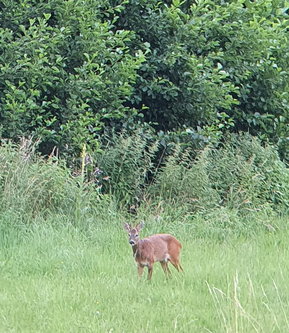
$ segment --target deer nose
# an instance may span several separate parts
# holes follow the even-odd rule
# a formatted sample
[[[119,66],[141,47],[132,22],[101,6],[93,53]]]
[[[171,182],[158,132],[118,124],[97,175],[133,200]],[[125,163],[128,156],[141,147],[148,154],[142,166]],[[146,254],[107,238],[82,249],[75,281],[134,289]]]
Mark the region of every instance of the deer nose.
[[[131,240],[129,242],[130,245],[135,245],[135,241]]]

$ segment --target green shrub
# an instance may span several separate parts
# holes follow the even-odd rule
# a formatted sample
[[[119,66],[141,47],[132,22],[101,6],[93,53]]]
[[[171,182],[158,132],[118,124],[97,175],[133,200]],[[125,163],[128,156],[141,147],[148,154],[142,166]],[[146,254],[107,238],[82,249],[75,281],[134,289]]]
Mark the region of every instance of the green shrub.
[[[195,2],[186,1],[132,0],[128,1],[118,0],[69,0],[65,1],[55,0],[7,0],[0,3],[0,130],[2,137],[17,141],[19,137],[33,135],[42,140],[39,149],[46,155],[56,146],[69,158],[78,156],[85,143],[90,151],[99,150],[99,136],[108,130],[125,127],[131,122],[138,129],[138,115],[144,115],[143,121],[152,125],[157,129],[183,137],[186,130],[191,131],[190,141],[218,142],[226,132],[245,131],[257,136],[264,142],[275,142],[283,159],[288,158],[289,127],[288,110],[289,77],[288,26],[288,3],[284,0],[243,1],[202,0]]]
[[[246,214],[252,211],[257,211],[268,205],[278,212],[287,212],[289,208],[289,171],[285,164],[281,161],[275,148],[270,146],[262,146],[258,139],[245,135],[236,135],[231,137],[218,148],[208,147],[201,151],[196,159],[192,159],[189,152],[182,153],[176,148],[175,153],[168,158],[165,164],[157,175],[155,183],[149,190],[153,202],[158,200],[165,205],[173,205],[177,207],[186,207],[187,212],[207,211],[215,208],[224,207],[237,210],[240,214]]]
[[[153,171],[159,144],[157,140],[152,140],[150,133],[145,133],[140,129],[130,135],[124,133],[115,135],[109,139],[110,141],[109,146],[105,149],[95,158],[98,166],[105,176],[109,177],[107,181],[103,183],[104,187],[102,191],[112,194],[117,201],[118,202],[124,204],[134,204],[138,205],[144,196],[145,189],[148,184],[150,173]]]
[[[136,70],[144,59],[141,51],[131,55],[128,49],[131,33],[124,30],[112,31],[113,22],[101,20],[101,14],[106,12],[105,2],[97,0],[87,2],[79,1],[42,1],[38,2],[22,0],[18,3],[8,0],[1,5],[0,42],[0,64],[1,70],[0,87],[0,120],[2,136],[15,140],[20,137],[33,135],[41,139],[40,149],[44,153],[50,153],[54,146],[61,148],[59,152],[77,156],[85,142],[91,149],[98,149],[97,135],[108,121],[126,119],[134,115],[136,111],[124,105],[133,90],[132,85],[136,78]],[[110,8],[112,12],[117,9]]]
[[[165,130],[185,127],[203,128],[202,133],[210,137],[218,136],[229,129],[235,131],[245,130],[265,140],[275,141],[285,156],[288,145],[288,102],[289,84],[288,75],[289,59],[287,30],[288,26],[288,4],[284,0],[272,1],[219,1],[203,0],[195,2],[183,1],[162,1],[152,0],[146,1],[134,0],[126,3],[116,22],[117,28],[133,30],[136,36],[131,42],[131,49],[143,49],[146,54],[146,59],[139,68],[134,92],[130,99],[132,105],[138,108],[144,104],[148,108],[144,111],[146,120],[156,122],[158,128]]]

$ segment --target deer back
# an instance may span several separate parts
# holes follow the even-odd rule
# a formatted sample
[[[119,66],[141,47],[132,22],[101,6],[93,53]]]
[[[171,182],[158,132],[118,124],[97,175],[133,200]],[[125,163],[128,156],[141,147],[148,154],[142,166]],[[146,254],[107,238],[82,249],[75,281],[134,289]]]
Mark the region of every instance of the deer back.
[[[135,255],[135,259],[138,261],[147,261],[151,262],[162,261],[167,261],[171,256],[175,256],[179,251],[182,247],[180,242],[176,238],[171,235],[167,234],[157,234],[150,236],[141,240],[137,243],[137,247]]]

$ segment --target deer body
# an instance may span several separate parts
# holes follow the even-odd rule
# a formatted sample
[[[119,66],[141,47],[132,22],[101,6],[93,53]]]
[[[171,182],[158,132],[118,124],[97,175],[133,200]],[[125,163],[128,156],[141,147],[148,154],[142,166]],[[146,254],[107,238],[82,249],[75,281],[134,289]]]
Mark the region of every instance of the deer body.
[[[168,267],[168,262],[171,262],[178,271],[183,270],[180,263],[179,258],[182,245],[176,238],[169,234],[156,234],[143,239],[139,239],[138,232],[142,229],[143,225],[142,223],[133,228],[128,224],[123,225],[127,231],[129,235],[129,243],[131,244],[134,258],[137,263],[139,277],[141,277],[143,273],[144,267],[148,267],[148,278],[150,281],[152,274],[154,262],[160,262],[164,271],[166,275],[170,274],[170,271]]]

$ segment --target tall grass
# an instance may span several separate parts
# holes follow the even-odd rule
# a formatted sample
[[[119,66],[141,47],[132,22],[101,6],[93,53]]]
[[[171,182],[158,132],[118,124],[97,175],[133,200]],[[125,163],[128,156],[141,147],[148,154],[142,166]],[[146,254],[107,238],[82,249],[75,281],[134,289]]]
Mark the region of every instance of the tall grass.
[[[75,199],[74,195],[77,188],[71,181],[68,174],[68,170],[59,166],[58,163],[47,162],[40,158],[35,157],[32,147],[23,154],[21,150],[17,151],[8,145],[1,147],[0,153],[0,159],[2,167],[0,172],[1,186],[1,204],[2,210],[10,210],[26,216],[30,218],[35,214],[58,210],[60,211],[67,207],[71,207],[71,203]]]
[[[154,203],[159,202],[176,207],[181,207],[188,213],[205,213],[217,209],[230,209],[239,213],[240,217],[263,210],[270,210],[281,213],[287,213],[289,208],[289,169],[279,158],[274,147],[269,146],[263,147],[257,139],[244,135],[239,136],[233,136],[224,144],[217,148],[208,147],[199,152],[197,158],[192,159],[189,151],[184,152],[177,147],[172,155],[168,157],[166,163],[156,175],[155,183],[150,187],[149,192]]]
[[[186,149],[177,144],[168,151],[164,151],[158,140],[141,132],[137,132],[130,136],[123,134],[117,135],[112,138],[108,147],[103,147],[103,153],[95,157],[97,165],[110,180],[104,184],[103,193],[109,193],[118,202],[127,205],[134,203],[138,206],[146,205],[158,209],[165,206],[169,209],[173,206],[185,214],[197,214],[217,209],[231,209],[239,212],[241,217],[264,209],[287,214],[289,207],[289,169],[280,159],[276,150],[272,145],[264,146],[255,138],[248,135],[232,135],[217,147],[209,146],[199,151]]]
[[[37,155],[33,142],[25,141],[18,147],[4,143],[0,148],[0,197],[1,211],[3,215],[11,215],[15,221],[26,223],[37,217],[49,217],[51,213],[63,215],[73,223],[96,220],[105,213],[109,217],[124,213],[117,208],[134,204],[139,218],[149,216],[156,221],[191,224],[192,220],[212,221],[209,225],[219,223],[218,229],[227,230],[244,224],[244,230],[250,230],[253,224],[247,221],[256,220],[255,216],[265,217],[288,213],[289,203],[289,169],[279,158],[273,146],[262,147],[257,139],[245,135],[233,136],[224,144],[217,148],[207,147],[196,154],[176,146],[173,153],[159,161],[159,143],[140,131],[131,136],[122,134],[114,139],[101,155],[95,155],[93,164],[83,165],[82,174],[72,172],[61,160],[50,158],[46,159]]]

